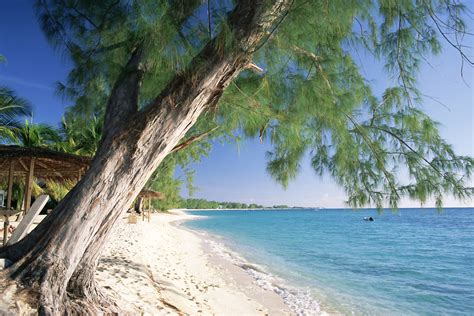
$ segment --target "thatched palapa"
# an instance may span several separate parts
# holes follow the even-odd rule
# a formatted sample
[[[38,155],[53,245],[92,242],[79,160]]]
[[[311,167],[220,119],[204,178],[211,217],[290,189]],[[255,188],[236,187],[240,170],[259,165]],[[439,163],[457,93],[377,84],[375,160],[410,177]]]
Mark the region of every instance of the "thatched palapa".
[[[33,166],[32,176],[41,180],[55,180],[57,181],[71,179],[71,180],[80,179],[89,166],[91,158],[87,157],[58,152],[44,148],[32,148],[16,146],[8,146],[0,145],[0,178],[4,178],[9,177],[10,169],[13,168],[13,178],[24,178],[26,173],[31,172],[31,166]]]
[[[25,197],[23,207],[23,215],[30,209],[31,201],[33,179],[61,181],[68,180],[79,180],[90,165],[91,158],[85,157],[53,151],[45,148],[37,148],[0,145],[0,179],[7,179],[8,186],[7,201],[4,217],[5,217],[4,228],[4,245],[7,239],[8,221],[8,213],[11,209],[12,195],[12,188],[15,180],[25,179]]]
[[[161,200],[164,199],[164,194],[160,192],[149,190],[145,190],[145,189],[140,192],[139,197],[145,199],[157,199]]]

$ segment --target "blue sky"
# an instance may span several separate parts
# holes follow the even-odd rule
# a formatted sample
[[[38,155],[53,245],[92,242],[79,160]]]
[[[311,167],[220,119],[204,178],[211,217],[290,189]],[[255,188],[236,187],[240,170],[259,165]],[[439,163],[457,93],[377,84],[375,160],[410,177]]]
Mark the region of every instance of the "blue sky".
[[[328,177],[321,178],[314,175],[307,159],[303,161],[300,175],[292,182],[286,190],[272,180],[265,170],[266,165],[265,154],[270,148],[268,144],[261,144],[256,140],[248,140],[238,144],[215,144],[210,156],[193,167],[196,171],[195,183],[199,189],[193,196],[222,201],[236,201],[268,205],[281,204],[308,206],[344,207],[345,193]],[[39,27],[32,6],[32,1],[23,0],[2,1],[0,13],[0,53],[7,57],[8,63],[0,66],[0,84],[10,86],[20,95],[31,101],[35,107],[34,121],[49,123],[55,125],[59,122],[67,104],[54,94],[54,82],[63,80],[67,75],[69,68],[66,60],[48,44]],[[474,139],[473,72],[471,67],[465,66],[464,77],[469,86],[464,83],[460,75],[461,60],[459,56],[453,48],[445,46],[442,55],[429,59],[431,66],[424,65],[418,78],[421,90],[426,94],[435,98],[447,106],[442,105],[427,98],[423,107],[429,115],[442,124],[441,133],[454,147],[459,154],[474,156]],[[388,81],[378,64],[363,55],[359,62],[363,68],[363,74],[370,78],[376,91],[381,91]],[[445,204],[452,206],[474,205],[474,201],[460,202],[448,197]],[[403,201],[402,206],[419,206],[417,202]],[[472,32],[473,24],[471,19],[467,24]],[[468,54],[474,56],[472,47]]]

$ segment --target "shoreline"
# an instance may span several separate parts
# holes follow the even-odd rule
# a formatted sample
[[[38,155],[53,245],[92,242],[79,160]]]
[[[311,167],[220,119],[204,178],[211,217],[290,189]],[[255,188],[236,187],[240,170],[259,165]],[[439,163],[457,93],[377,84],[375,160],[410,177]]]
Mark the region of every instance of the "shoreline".
[[[293,315],[281,296],[269,289],[265,289],[258,285],[248,273],[241,267],[213,252],[204,238],[198,233],[180,226],[184,221],[196,219],[200,216],[187,214],[180,210],[172,210],[168,213],[153,214],[150,223],[140,221],[136,224],[127,224],[125,219],[120,221],[108,243],[99,264],[96,279],[106,293],[115,299],[121,308],[130,313],[160,315],[171,314],[262,315]]]
[[[173,225],[197,235],[205,245],[207,251],[214,253],[216,257],[238,268],[240,273],[243,272],[256,284],[262,289],[275,293],[282,299],[284,303],[290,310],[291,314],[300,315],[330,315],[336,309],[328,309],[332,311],[329,314],[326,308],[322,309],[321,303],[310,293],[308,288],[297,286],[279,277],[268,271],[269,270],[266,263],[261,264],[246,258],[247,254],[234,250],[232,245],[228,245],[226,239],[219,235],[214,235],[208,232],[192,228],[182,227],[187,220],[176,222]],[[187,214],[193,217],[188,220],[198,220],[202,215]],[[194,211],[192,210],[180,209],[177,211],[186,213],[186,211]]]

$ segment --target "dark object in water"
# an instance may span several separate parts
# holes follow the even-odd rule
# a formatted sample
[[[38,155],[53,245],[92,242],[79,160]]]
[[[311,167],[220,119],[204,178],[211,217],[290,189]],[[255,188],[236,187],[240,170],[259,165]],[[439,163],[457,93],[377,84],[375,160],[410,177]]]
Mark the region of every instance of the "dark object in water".
[[[374,218],[370,217],[364,217],[364,221],[374,221]]]

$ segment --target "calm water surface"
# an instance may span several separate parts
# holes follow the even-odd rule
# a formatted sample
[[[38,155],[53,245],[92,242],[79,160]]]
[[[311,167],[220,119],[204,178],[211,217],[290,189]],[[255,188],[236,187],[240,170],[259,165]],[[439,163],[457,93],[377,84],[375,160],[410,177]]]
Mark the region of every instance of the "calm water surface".
[[[380,214],[373,210],[352,211],[348,210],[206,211],[189,212],[205,217],[200,220],[190,221],[185,224],[189,228],[201,230],[220,237],[228,247],[240,253],[246,260],[263,266],[269,272],[295,287],[308,290],[315,299],[320,302],[323,310],[342,314],[405,315],[415,314],[430,315],[474,315],[474,209],[446,209],[440,213],[433,209],[403,209],[395,213],[387,210]],[[364,215],[376,218],[374,222],[363,221]]]

